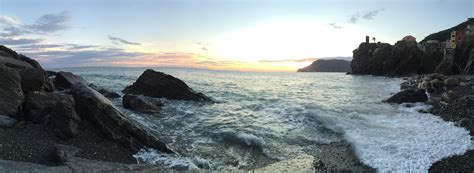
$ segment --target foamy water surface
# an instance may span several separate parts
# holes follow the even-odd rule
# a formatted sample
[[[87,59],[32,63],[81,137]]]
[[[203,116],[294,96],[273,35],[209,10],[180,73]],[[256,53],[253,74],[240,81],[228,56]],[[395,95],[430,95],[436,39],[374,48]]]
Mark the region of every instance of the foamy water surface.
[[[134,155],[139,162],[158,164],[178,169],[210,169],[214,170],[235,169],[251,170],[280,160],[293,158],[304,153],[318,157],[318,145],[347,141],[353,145],[357,156],[362,162],[382,172],[425,172],[436,161],[448,156],[464,153],[471,145],[471,139],[467,131],[430,114],[422,113],[430,107],[424,104],[394,105],[380,102],[398,91],[402,79],[367,76],[353,76],[340,73],[284,73],[236,72],[173,68],[154,68],[184,80],[190,87],[211,97],[218,102],[213,104],[188,101],[176,101],[163,99],[165,106],[160,114],[152,115],[139,114],[131,111],[125,111],[152,131],[181,155],[166,155],[152,149],[145,149]],[[73,68],[61,70],[71,71],[98,85],[108,87],[120,92],[125,86],[132,84],[145,69],[141,68]],[[119,98],[115,103],[120,104]]]

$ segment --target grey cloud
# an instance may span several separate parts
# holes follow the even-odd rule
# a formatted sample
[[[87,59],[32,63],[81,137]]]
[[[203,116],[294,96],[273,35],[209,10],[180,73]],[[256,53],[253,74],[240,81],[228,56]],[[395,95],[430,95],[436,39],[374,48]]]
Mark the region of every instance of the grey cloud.
[[[70,15],[68,11],[64,11],[57,14],[47,14],[42,16],[36,20],[33,24],[25,25],[21,24],[21,22],[11,17],[7,16],[0,16],[0,23],[3,27],[0,32],[0,36],[5,37],[14,37],[23,35],[28,34],[48,34],[67,29],[67,22],[71,19]]]
[[[112,36],[109,35],[108,38],[113,41],[114,44],[120,43],[124,44],[133,45],[141,45],[141,43],[133,42],[125,40],[124,39]]]
[[[367,20],[371,20],[381,12],[385,10],[383,7],[382,9],[381,9],[370,11],[362,15],[362,18]]]
[[[351,15],[348,22],[351,23],[356,24],[360,19],[371,20],[372,20],[383,11],[385,10],[385,8],[381,8],[381,9],[374,10],[362,13],[356,13],[352,15]]]
[[[330,25],[330,26],[337,29],[342,29],[343,27],[338,25],[334,22],[328,24]]]
[[[46,34],[63,30],[67,29],[67,22],[71,19],[70,15],[68,11],[63,11],[63,12],[56,14],[47,14],[42,16],[38,19],[33,24],[24,26],[31,32],[41,34],[46,33]]]
[[[100,46],[90,45],[71,44],[31,44],[27,45],[17,46],[16,48],[22,49],[35,50],[43,49],[48,48],[62,48],[66,50],[75,50],[93,48],[97,48]]]
[[[22,38],[18,39],[10,38],[0,38],[0,44],[5,45],[19,45],[32,44],[39,43],[43,41],[43,39],[26,39]]]

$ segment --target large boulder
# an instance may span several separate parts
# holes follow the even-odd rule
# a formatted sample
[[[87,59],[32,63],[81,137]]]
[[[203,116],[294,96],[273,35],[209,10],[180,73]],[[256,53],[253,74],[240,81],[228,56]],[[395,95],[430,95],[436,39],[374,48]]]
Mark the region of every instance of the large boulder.
[[[75,103],[73,97],[70,95],[61,95],[61,99],[57,100],[57,101],[54,107],[49,114],[49,124],[57,130],[59,135],[64,138],[75,137],[79,132],[79,127],[81,120],[81,119],[77,114],[75,110]]]
[[[69,137],[73,137],[77,135],[79,130],[79,125],[81,121],[75,110],[75,105],[74,98],[70,95],[58,92],[30,92],[26,97],[24,106],[25,118],[27,120],[37,123],[47,124],[53,127],[57,130],[59,136],[65,138]]]
[[[58,101],[59,100],[63,99],[67,99],[67,96],[58,93],[40,92],[31,92],[26,95],[24,106],[24,111],[25,119],[31,121],[35,123],[42,123],[46,124],[48,121],[48,116],[53,109],[54,109]]]
[[[385,101],[385,102],[392,103],[396,103],[398,104],[405,103],[424,102],[428,100],[428,98],[425,92],[425,90],[419,89],[414,89],[412,90],[404,90],[394,95]]]
[[[455,77],[450,77],[445,80],[444,81],[445,85],[450,87],[459,86],[461,82],[459,78]]]
[[[106,136],[125,145],[137,150],[143,147],[148,147],[157,149],[164,152],[173,153],[164,143],[160,141],[150,132],[145,129],[137,122],[127,115],[122,112],[109,100],[93,89],[86,85],[77,85],[72,88],[71,93],[73,94],[76,104],[76,110],[81,117],[81,118],[86,119],[96,124]]]
[[[0,63],[0,114],[12,117],[16,117],[18,111],[24,100],[24,95],[21,86],[21,80],[19,72],[4,65]]]
[[[45,71],[41,69],[31,68],[27,68],[29,69],[21,69],[20,72],[22,88],[24,92],[38,91],[42,90],[44,86],[46,83]]]
[[[80,76],[78,76],[70,72],[66,72],[60,71],[62,72],[58,72],[55,78],[54,83],[55,87],[58,88],[65,89],[69,89],[73,87],[71,86],[78,85],[88,85],[88,82]]]
[[[160,111],[160,110],[163,105],[159,100],[154,98],[143,96],[131,95],[127,94],[125,95],[124,95],[122,100],[123,102],[123,106],[126,108],[134,110],[139,112],[146,113],[154,113]]]
[[[179,79],[167,74],[148,69],[141,75],[133,85],[127,86],[123,91],[123,93],[129,94],[149,96],[151,97],[172,99],[181,100],[204,101],[210,101],[211,99],[203,94],[202,93],[198,93],[193,90],[185,83]]]

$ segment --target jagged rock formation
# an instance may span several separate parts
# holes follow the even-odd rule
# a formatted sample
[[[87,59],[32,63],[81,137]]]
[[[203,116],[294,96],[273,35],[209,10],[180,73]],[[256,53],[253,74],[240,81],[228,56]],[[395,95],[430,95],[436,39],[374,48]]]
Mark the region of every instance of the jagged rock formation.
[[[454,50],[450,49],[442,50],[442,49],[422,51],[415,42],[398,41],[394,46],[383,43],[361,43],[358,48],[353,51],[353,60],[351,66],[353,74],[375,75],[386,76],[401,76],[413,74],[419,74],[438,73],[451,75],[460,74],[474,74],[474,35],[464,34],[464,37]],[[443,42],[449,39],[452,30],[458,30],[462,33],[468,24],[474,22],[474,18],[462,23],[452,28],[435,33],[428,36],[419,43],[423,43],[429,40],[434,40]]]
[[[129,94],[149,96],[151,97],[172,99],[179,100],[205,101],[210,101],[211,99],[203,94],[196,92],[192,89],[185,83],[179,79],[167,74],[148,69],[138,78],[136,82],[131,85],[126,87],[123,91],[123,93]]]
[[[351,72],[351,61],[332,59],[327,60],[323,59],[319,59],[315,61],[310,65],[306,67],[300,69],[299,68],[297,72]]]
[[[353,51],[353,58],[351,66],[352,70],[352,74],[357,74],[393,76],[397,76],[415,74],[433,73],[438,65],[442,60],[443,56],[442,52],[435,51],[426,53],[419,49],[416,43],[411,42],[400,41],[393,46],[385,43],[361,43],[359,47]]]
[[[111,101],[95,90],[88,86],[88,82],[81,77],[68,72],[45,72],[38,62],[0,45],[0,128],[10,129],[18,127],[31,127],[30,124],[44,126],[53,130],[56,137],[62,138],[76,138],[81,131],[86,131],[84,126],[92,127],[113,141],[135,151],[144,147],[150,147],[166,153],[173,153],[170,149],[150,132],[146,130],[137,122],[114,106]],[[33,170],[47,170],[62,172],[62,168],[47,167],[0,160],[0,172],[21,167],[28,172],[31,165]],[[101,169],[99,162],[89,161],[81,167],[80,170],[88,170],[95,165]],[[98,87],[94,88],[112,97],[116,97],[120,95],[104,88]],[[126,170],[130,167],[126,165],[112,165],[106,169],[115,170],[114,166],[120,166]],[[70,172],[71,164],[63,169]],[[180,86],[174,83],[173,87]]]

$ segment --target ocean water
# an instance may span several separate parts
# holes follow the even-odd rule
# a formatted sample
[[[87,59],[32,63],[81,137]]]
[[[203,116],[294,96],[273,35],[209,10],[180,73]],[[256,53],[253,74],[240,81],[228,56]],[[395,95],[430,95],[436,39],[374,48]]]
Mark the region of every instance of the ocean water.
[[[331,147],[335,144],[347,142],[352,146],[358,159],[381,172],[426,172],[432,163],[445,157],[462,153],[471,148],[471,138],[466,130],[423,111],[430,107],[421,103],[397,105],[380,102],[398,91],[402,79],[367,76],[354,76],[341,73],[277,73],[220,71],[180,68],[154,68],[155,70],[165,72],[183,80],[192,88],[213,98],[217,103],[202,103],[161,99],[166,104],[159,114],[141,114],[124,109],[125,112],[150,130],[159,138],[180,154],[168,155],[152,149],[144,149],[133,156],[141,163],[157,164],[177,169],[198,169],[227,170],[238,169],[249,170],[282,160],[294,158],[303,154],[308,154],[324,160],[330,160]],[[70,68],[57,70],[70,71],[97,85],[107,87],[119,92],[128,85],[132,84],[146,68]],[[116,99],[112,101],[120,106],[122,100]],[[329,152],[324,152],[322,148],[329,148]]]

